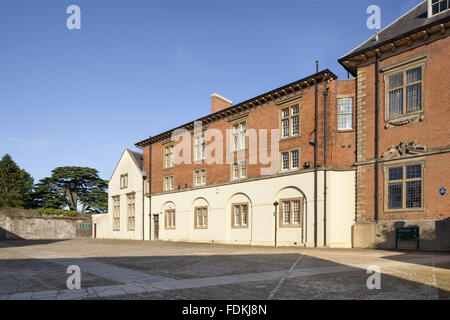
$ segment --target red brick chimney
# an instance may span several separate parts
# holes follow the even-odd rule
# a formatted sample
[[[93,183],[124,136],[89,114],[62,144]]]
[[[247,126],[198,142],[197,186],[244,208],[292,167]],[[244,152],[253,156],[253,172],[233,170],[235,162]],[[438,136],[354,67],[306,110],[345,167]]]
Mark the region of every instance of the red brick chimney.
[[[229,100],[215,93],[214,92],[211,96],[211,113],[214,113],[222,110],[232,106],[232,101]]]

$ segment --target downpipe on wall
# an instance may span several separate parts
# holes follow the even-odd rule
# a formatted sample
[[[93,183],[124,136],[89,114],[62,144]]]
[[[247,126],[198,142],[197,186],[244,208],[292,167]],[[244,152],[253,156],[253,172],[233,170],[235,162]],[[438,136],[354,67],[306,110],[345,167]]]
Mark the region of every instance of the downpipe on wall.
[[[327,243],[327,236],[326,238],[327,232],[327,100],[329,88],[328,87],[328,80],[325,80],[324,85],[324,89],[322,93],[324,100],[324,129],[323,127],[324,133],[324,185],[323,194],[324,198],[323,219],[324,226],[323,234],[324,232],[323,246],[326,247]]]

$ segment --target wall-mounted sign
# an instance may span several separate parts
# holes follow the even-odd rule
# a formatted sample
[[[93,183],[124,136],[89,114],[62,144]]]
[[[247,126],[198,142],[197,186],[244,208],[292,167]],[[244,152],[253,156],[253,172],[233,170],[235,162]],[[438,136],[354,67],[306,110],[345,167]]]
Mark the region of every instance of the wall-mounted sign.
[[[440,195],[443,196],[446,194],[446,189],[443,187],[441,187],[439,191]]]

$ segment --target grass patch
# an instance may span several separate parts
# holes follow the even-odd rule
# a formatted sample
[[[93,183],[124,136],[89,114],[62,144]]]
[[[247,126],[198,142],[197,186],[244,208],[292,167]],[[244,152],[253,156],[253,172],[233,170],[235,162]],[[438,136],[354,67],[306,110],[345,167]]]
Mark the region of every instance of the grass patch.
[[[43,214],[52,215],[57,215],[72,216],[72,217],[77,215],[77,212],[75,211],[64,210],[49,208],[39,208],[38,211]]]

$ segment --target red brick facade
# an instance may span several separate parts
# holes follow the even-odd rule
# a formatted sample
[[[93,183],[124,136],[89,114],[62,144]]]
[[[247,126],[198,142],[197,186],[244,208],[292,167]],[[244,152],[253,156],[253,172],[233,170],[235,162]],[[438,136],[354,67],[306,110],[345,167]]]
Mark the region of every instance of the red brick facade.
[[[220,130],[225,140],[227,130],[232,128],[233,120],[241,115],[247,120],[247,130],[255,129],[259,140],[259,129],[267,129],[269,133],[267,138],[268,154],[271,155],[270,144],[270,129],[280,129],[280,102],[300,97],[300,134],[296,137],[284,139],[279,139],[279,152],[296,148],[300,149],[300,171],[304,166],[305,162],[310,162],[310,168],[313,168],[314,158],[314,147],[310,142],[314,140],[315,88],[314,79],[305,86],[269,101],[204,125],[204,128]],[[148,175],[149,155],[149,148],[151,148],[151,194],[163,192],[163,180],[165,176],[174,175],[174,190],[180,189],[193,188],[193,178],[194,170],[206,168],[206,184],[209,185],[227,182],[231,181],[231,165],[226,163],[222,164],[180,164],[168,169],[164,168],[164,147],[170,143],[170,138],[158,141],[144,147],[144,166]],[[337,100],[340,97],[349,97],[354,98],[355,86],[355,80],[333,80],[328,83],[329,93],[327,99],[327,152],[328,158],[326,167],[350,167],[354,163],[355,153],[355,143],[354,130],[338,132],[338,123]],[[323,145],[324,137],[323,133],[324,119],[323,114],[324,99],[322,93],[324,86],[322,81],[318,85],[318,164],[323,165]],[[261,176],[261,168],[266,166],[259,163],[255,164],[249,164],[249,147],[245,151],[234,153],[235,158],[244,154],[247,161],[247,179],[255,178]],[[226,152],[226,144],[224,141],[223,146],[224,159]],[[194,145],[192,141],[191,150],[193,160]]]
[[[225,101],[212,97],[212,110],[221,114],[201,119],[205,128],[219,130],[226,138],[226,130],[232,128],[233,120],[241,117],[247,121],[247,129],[280,129],[280,104],[291,99],[300,101],[300,134],[296,137],[279,140],[279,151],[300,148],[300,172],[307,161],[313,168],[314,162],[315,112],[315,83],[318,82],[318,126],[317,130],[318,146],[318,165],[324,166],[324,98],[322,94],[325,79],[329,76],[327,104],[327,167],[356,167],[356,221],[364,223],[378,221],[441,219],[450,218],[449,209],[450,205],[448,193],[443,196],[438,192],[441,187],[448,188],[448,174],[450,170],[450,128],[449,124],[450,98],[448,76],[450,72],[450,21],[423,30],[384,42],[378,47],[374,46],[360,53],[343,58],[339,61],[356,75],[356,79],[339,80],[329,71],[325,71],[260,96],[239,105],[228,108]],[[206,186],[231,181],[231,164],[181,164],[168,169],[164,169],[164,147],[170,140],[170,131],[157,137],[139,143],[144,149],[144,167],[151,179],[151,194],[163,193],[163,180],[165,176],[174,175],[174,190],[193,188],[193,174],[196,169],[206,168]],[[421,112],[405,115],[401,120],[387,118],[387,90],[386,75],[392,70],[401,70],[420,63],[422,69],[422,99]],[[422,192],[422,208],[392,211],[387,209],[386,174],[389,166],[396,163],[400,165],[407,163],[419,163],[423,165]],[[338,107],[337,102],[339,98],[353,98],[353,129],[345,131],[338,131]],[[384,155],[389,149],[394,150],[402,142],[407,144],[416,142],[426,149],[408,153],[393,158]],[[262,164],[247,164],[247,180],[261,176]],[[376,91],[378,91],[378,123],[376,119]],[[192,133],[194,128],[190,124],[183,127]],[[242,154],[249,160],[248,147]],[[226,142],[223,146],[224,158],[226,153]],[[151,175],[148,169],[151,157]],[[378,167],[378,180],[374,175]],[[190,149],[193,155],[194,149],[193,143]],[[378,76],[378,87],[376,90],[377,72]]]
[[[448,195],[441,196],[438,190],[442,187],[448,188],[448,175],[450,168],[449,140],[450,134],[449,124],[450,96],[448,88],[448,75],[450,71],[450,41],[448,31],[444,34],[440,32],[429,37],[426,41],[418,39],[413,43],[406,44],[394,50],[379,52],[379,107],[378,136],[379,154],[375,155],[375,62],[373,57],[357,66],[357,104],[356,108],[357,138],[357,222],[363,222],[376,221],[375,198],[375,159],[379,160],[378,221],[401,220],[411,220],[444,219],[450,217],[449,209],[450,203]],[[390,125],[387,120],[386,89],[388,85],[385,81],[384,72],[393,66],[399,68],[406,68],[418,61],[423,61],[424,65],[423,71],[424,103],[422,107],[423,117],[415,119],[408,123]],[[423,183],[423,208],[393,212],[386,210],[386,205],[387,198],[385,173],[386,167],[395,162],[401,164],[403,159],[411,162],[424,160]],[[407,144],[414,141],[426,146],[427,151],[416,155],[411,154],[389,160],[382,157],[383,153],[387,151],[391,146],[398,146],[402,140]]]

